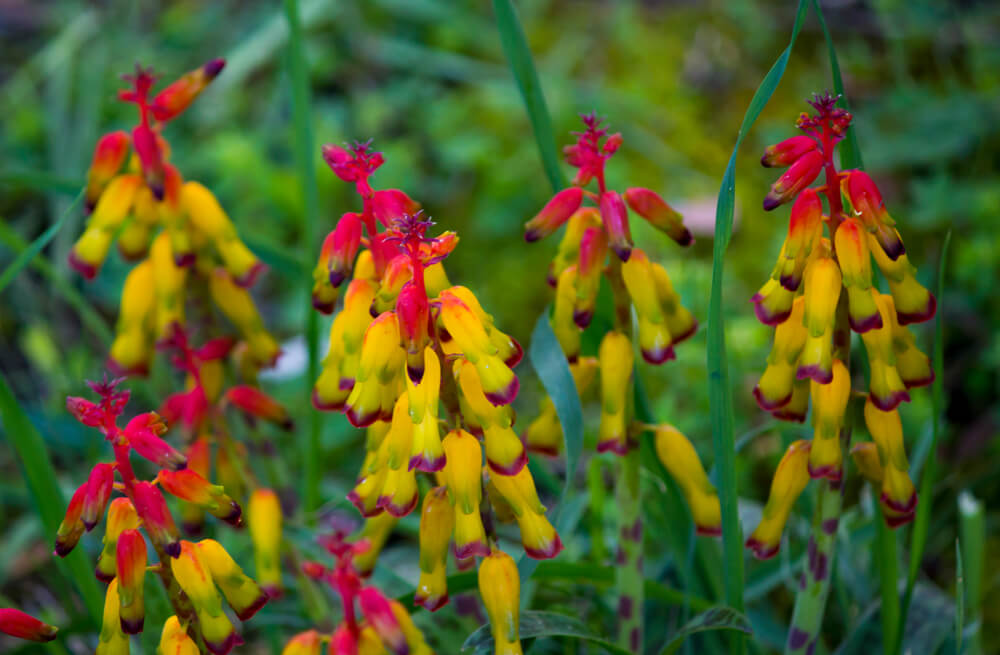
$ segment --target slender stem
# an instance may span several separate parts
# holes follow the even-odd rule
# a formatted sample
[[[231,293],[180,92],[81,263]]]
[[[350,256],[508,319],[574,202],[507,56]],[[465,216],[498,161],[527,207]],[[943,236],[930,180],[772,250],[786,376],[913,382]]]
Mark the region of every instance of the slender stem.
[[[835,556],[836,534],[842,507],[843,484],[824,479],[819,483],[813,520],[813,530],[809,541],[807,558],[800,582],[785,650],[786,655],[803,655],[815,652],[815,645],[818,639],[830,586],[830,579]],[[850,439],[849,427],[841,431],[842,449]]]
[[[286,17],[289,28],[289,50],[288,54],[289,70],[292,86],[292,107],[296,141],[296,155],[299,179],[304,200],[305,212],[303,227],[304,251],[311,262],[317,255],[317,237],[318,199],[313,158],[313,134],[310,111],[310,91],[307,66],[303,50],[303,38],[298,4],[297,0],[285,0]],[[321,458],[320,447],[321,417],[316,410],[309,408],[309,422],[308,439],[303,450],[303,509],[309,522],[314,524],[315,518],[312,514],[319,505],[319,483]],[[306,333],[308,356],[306,397],[311,397],[312,387],[318,375],[318,350],[319,324],[317,315],[312,306],[311,281],[306,275],[304,294],[307,298]]]
[[[618,644],[634,653],[642,653],[643,637],[644,576],[642,571],[643,557],[643,526],[641,517],[640,474],[640,450],[636,444],[625,456],[619,458],[619,472],[616,483],[616,496],[618,515],[618,536],[619,542],[616,557],[615,577],[618,596]]]
[[[878,557],[882,605],[880,611],[882,626],[883,652],[887,654],[895,653],[896,649],[895,640],[901,635],[896,631],[900,620],[900,599],[898,585],[898,576],[897,537],[895,531],[886,525],[880,511],[877,508],[874,519],[877,527]]]

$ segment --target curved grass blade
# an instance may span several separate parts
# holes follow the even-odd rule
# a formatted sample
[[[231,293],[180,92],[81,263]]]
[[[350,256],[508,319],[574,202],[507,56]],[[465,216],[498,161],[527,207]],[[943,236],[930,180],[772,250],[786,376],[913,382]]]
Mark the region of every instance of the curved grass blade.
[[[303,37],[298,0],[285,0],[284,5],[289,30],[288,53],[288,70],[292,88],[292,113],[294,126],[296,161],[300,186],[304,199],[305,214],[302,229],[304,241],[303,248],[310,262],[317,256],[317,224],[319,203],[315,169],[313,165],[314,141],[310,109],[310,91],[307,66],[303,50]],[[308,438],[303,453],[303,509],[308,520],[315,522],[314,510],[320,505],[320,471],[321,461],[320,442],[321,420],[319,412],[310,406],[307,410],[309,415]],[[319,319],[312,306],[311,281],[307,275],[304,295],[307,299],[306,322],[306,337],[308,354],[307,377],[307,397],[311,397],[312,386],[318,375]]]
[[[714,630],[733,630],[749,635],[753,632],[749,619],[743,614],[727,607],[714,607],[703,612],[690,620],[676,633],[672,637],[660,652],[660,655],[673,655],[680,647],[686,638],[696,633]]]
[[[60,491],[44,440],[17,401],[4,376],[0,372],[0,418],[6,438],[17,454],[46,534],[53,539],[65,513],[66,503]],[[81,594],[94,626],[100,625],[104,602],[103,594],[99,589],[90,564],[86,559],[82,549],[76,549],[63,559],[57,559],[56,563],[68,578],[72,579]]]
[[[572,493],[572,485],[583,446],[583,415],[577,389],[566,359],[548,320],[548,309],[539,316],[533,329],[529,351],[529,358],[547,394],[553,403],[562,428],[566,458],[566,470],[562,493],[552,518],[558,532],[567,532],[570,513],[563,510]],[[518,566],[522,580],[529,578],[539,562],[523,556]]]
[[[944,280],[948,251],[952,234],[949,229],[944,238],[939,259],[935,292],[938,307],[934,322],[933,369],[936,375],[931,388],[932,410],[932,430],[931,443],[925,463],[920,485],[918,506],[911,534],[910,561],[906,586],[900,610],[900,619],[895,642],[898,650],[902,643],[901,633],[906,620],[927,539],[930,517],[933,504],[933,491],[937,475],[937,460],[935,456],[941,432],[941,419],[944,409],[943,373],[943,332]]]
[[[744,609],[743,590],[744,583],[742,535],[738,517],[732,399],[727,364],[723,312],[723,293],[724,257],[731,238],[735,203],[735,169],[737,154],[750,128],[757,119],[782,78],[808,8],[807,0],[800,0],[789,44],[766,75],[754,95],[746,112],[722,181],[717,203],[707,341],[707,362],[713,444],[719,476],[717,480],[722,512],[723,540],[723,571],[726,584],[726,604],[739,611]],[[744,639],[739,635],[730,642],[730,652],[739,653],[744,651]]]
[[[844,87],[838,59],[832,37],[826,23],[818,0],[813,0],[813,5],[827,44],[833,82],[835,92],[841,96],[837,104],[846,110],[850,111]],[[848,130],[846,139],[839,144],[842,168],[853,169],[864,169],[863,162],[857,140],[856,128],[852,126]]]
[[[0,275],[0,292],[2,292],[24,267],[34,259],[56,235],[69,216],[77,209],[84,196],[84,191],[80,190],[76,198],[57,220],[19,254]]]
[[[522,27],[518,19],[512,0],[493,0],[501,44],[525,104],[541,156],[544,170],[554,190],[558,191],[567,185],[559,164],[559,158],[550,116],[545,101],[531,53]]]
[[[76,288],[57,275],[52,264],[42,258],[32,260],[32,266],[47,279],[55,290],[79,315],[84,324],[92,331],[105,346],[110,346],[113,340],[113,333],[99,314]],[[18,254],[24,253],[30,245],[5,222],[0,221],[0,242]]]
[[[575,638],[595,644],[605,651],[617,655],[632,655],[631,651],[620,647],[593,632],[578,619],[560,613],[541,611],[526,611],[521,614],[520,619],[519,634],[521,639],[562,636]],[[462,652],[468,652],[474,655],[484,655],[494,652],[495,645],[489,624],[482,626],[470,635],[462,646]]]

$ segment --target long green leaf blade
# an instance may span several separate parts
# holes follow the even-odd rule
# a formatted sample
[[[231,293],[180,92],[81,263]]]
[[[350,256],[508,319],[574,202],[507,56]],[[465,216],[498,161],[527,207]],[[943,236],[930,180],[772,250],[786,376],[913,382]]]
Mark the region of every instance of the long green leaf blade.
[[[670,639],[660,652],[660,655],[673,655],[680,647],[686,638],[696,633],[713,630],[733,630],[748,635],[752,634],[752,627],[748,618],[743,614],[727,607],[715,607],[701,613],[690,620],[676,633]]]
[[[519,635],[521,639],[558,636],[575,638],[595,644],[605,651],[617,655],[632,655],[630,651],[616,645],[593,632],[578,619],[560,613],[541,611],[525,611],[520,618]],[[470,635],[462,646],[462,651],[482,655],[495,652],[495,645],[490,625],[482,626]]]
[[[550,183],[556,192],[566,186],[565,179],[559,165],[559,158],[551,121],[532,56],[522,27],[515,10],[512,0],[494,0],[493,4],[502,46],[526,107],[542,160],[543,166]]]
[[[846,110],[851,111],[846,95],[838,59],[832,37],[829,31],[823,15],[819,0],[813,0],[813,6],[816,12],[828,49],[828,54],[831,66],[831,71],[835,92],[841,96],[837,104]],[[857,139],[856,128],[852,126],[848,129],[846,138],[839,146],[842,167],[848,169],[864,169],[863,162]]]
[[[82,189],[64,213],[10,263],[0,276],[0,293],[4,290],[9,284],[45,247],[56,235],[67,219],[78,207],[84,196]]]
[[[7,441],[12,445],[17,455],[47,536],[54,538],[65,512],[66,504],[59,488],[55,473],[44,440],[16,399],[4,376],[0,372],[0,418]],[[56,563],[68,578],[73,580],[84,601],[94,626],[99,625],[103,614],[103,594],[98,586],[90,563],[86,560],[82,549],[78,548]]]
[[[735,169],[738,152],[748,132],[771,97],[782,77],[808,8],[807,0],[800,0],[789,44],[766,75],[754,95],[746,112],[722,181],[717,203],[707,341],[707,362],[713,443],[718,473],[718,484],[722,513],[724,558],[723,563],[726,586],[726,603],[740,612],[744,609],[743,588],[744,584],[742,535],[739,523],[735,467],[735,449],[732,401],[726,355],[725,330],[723,319],[723,291],[724,257],[731,237],[735,203]],[[738,636],[731,643],[731,652],[738,653],[743,651],[744,639]]]

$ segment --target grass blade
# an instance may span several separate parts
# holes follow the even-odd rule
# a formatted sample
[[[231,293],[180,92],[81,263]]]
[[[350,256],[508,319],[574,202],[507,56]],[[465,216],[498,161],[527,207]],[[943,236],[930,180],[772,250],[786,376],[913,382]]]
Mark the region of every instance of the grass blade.
[[[554,190],[558,191],[566,185],[565,179],[559,165],[559,158],[550,116],[547,108],[531,53],[523,30],[511,0],[494,0],[493,4],[502,46],[526,107],[542,160],[544,170]]]
[[[4,290],[9,284],[23,269],[28,264],[36,257],[55,236],[68,218],[78,207],[84,196],[82,189],[75,199],[57,220],[19,254],[0,275],[0,293]]]
[[[311,103],[308,72],[303,50],[303,39],[298,0],[285,0],[284,5],[289,30],[288,53],[288,68],[292,91],[292,112],[295,135],[296,157],[299,181],[304,200],[305,212],[303,223],[303,249],[309,261],[313,261],[318,254],[317,249],[318,192],[313,158],[315,153],[310,108]],[[310,406],[307,410],[309,414],[308,438],[303,453],[303,509],[309,522],[315,522],[313,513],[320,503],[320,475],[321,456],[320,441],[321,419],[319,412]],[[311,397],[313,384],[318,376],[318,351],[319,319],[312,306],[311,279],[306,275],[304,295],[307,303],[306,318],[306,335],[308,358],[306,389],[307,397]]]
[[[919,502],[911,534],[910,559],[907,581],[900,612],[900,621],[896,641],[897,651],[902,642],[901,634],[906,618],[927,539],[930,517],[933,504],[933,490],[937,474],[937,461],[936,454],[941,432],[941,418],[944,412],[943,367],[943,331],[944,279],[947,261],[947,256],[952,234],[950,230],[945,235],[939,258],[935,294],[937,299],[938,307],[934,322],[933,369],[936,372],[931,391],[932,407],[932,433],[931,442],[920,483]]]
[[[964,567],[960,540],[956,539],[955,543],[956,559],[956,604],[955,631],[956,655],[961,655],[962,651],[965,604],[965,580]]]
[[[707,362],[713,443],[718,473],[717,483],[722,511],[724,561],[723,562],[727,605],[739,611],[744,610],[743,589],[744,585],[742,536],[737,509],[738,500],[735,469],[735,449],[732,401],[727,362],[723,316],[723,289],[724,257],[731,237],[735,203],[735,168],[738,151],[748,132],[771,97],[782,77],[808,8],[807,0],[800,0],[789,44],[766,75],[754,95],[746,112],[724,175],[717,202],[711,290],[707,333]],[[740,654],[744,649],[745,638],[738,634],[731,641],[731,652]]]
[[[0,372],[0,418],[7,441],[14,447],[47,537],[54,538],[66,508],[44,440],[17,401],[4,376]],[[81,594],[94,626],[99,626],[103,612],[104,599],[92,571],[92,565],[86,559],[82,548],[78,548],[62,559],[55,560],[67,578],[72,579]]]
[[[958,499],[959,529],[963,567],[963,579],[958,591],[965,594],[963,613],[967,612],[972,619],[974,630],[970,630],[969,643],[966,652],[972,655],[982,654],[981,605],[983,587],[983,581],[986,575],[985,564],[986,533],[984,504],[968,491],[962,491]]]
[[[86,298],[71,284],[56,274],[55,267],[44,258],[32,260],[32,266],[47,279],[55,290],[79,315],[83,322],[107,348],[111,345],[114,335],[103,319]],[[0,221],[0,242],[19,255],[25,253],[30,245],[5,222]]]
[[[850,111],[844,87],[838,59],[832,37],[827,26],[818,0],[813,0],[813,5],[827,44],[833,82],[835,92],[840,95],[838,106]],[[857,140],[856,129],[853,125],[848,130],[846,139],[839,144],[842,169],[864,169],[863,162]]]

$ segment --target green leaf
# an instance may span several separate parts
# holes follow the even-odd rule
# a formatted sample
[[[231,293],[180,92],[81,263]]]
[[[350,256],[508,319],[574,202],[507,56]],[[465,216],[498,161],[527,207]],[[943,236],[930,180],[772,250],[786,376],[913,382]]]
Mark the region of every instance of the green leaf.
[[[530,49],[527,43],[525,35],[511,0],[494,0],[493,4],[502,46],[526,107],[538,146],[545,172],[554,190],[558,191],[567,185],[559,164],[559,158],[550,116],[548,112]]]
[[[311,120],[309,75],[304,53],[303,37],[298,0],[285,0],[284,5],[289,32],[288,51],[288,70],[292,88],[292,114],[295,137],[295,150],[299,181],[304,200],[305,214],[302,227],[303,239],[302,249],[310,262],[317,254],[317,224],[319,208],[317,181],[313,162],[316,155]],[[320,504],[320,469],[322,461],[320,443],[321,419],[319,411],[309,406],[308,435],[303,452],[303,509],[309,522],[315,522],[314,512]],[[318,378],[319,319],[312,305],[311,287],[312,283],[310,276],[303,276],[306,300],[306,337],[308,357],[306,378],[307,396],[311,395],[314,382]]]
[[[587,641],[597,645],[609,653],[625,655],[632,655],[630,651],[622,648],[594,633],[578,619],[558,613],[541,611],[526,611],[521,614],[519,635],[522,640],[531,638],[560,636],[571,637]],[[470,652],[476,655],[494,653],[494,642],[489,623],[474,631],[462,646],[462,652]]]
[[[951,631],[955,612],[954,602],[945,593],[931,585],[918,584],[915,589],[901,644],[902,652],[912,655],[930,655],[937,652]],[[867,655],[881,652],[882,632],[880,618],[881,600],[876,600],[858,619],[850,632],[836,651],[834,655]]]
[[[566,525],[571,513],[562,511],[572,492],[572,485],[583,446],[583,416],[578,392],[566,359],[548,320],[548,309],[539,316],[533,329],[529,351],[529,358],[546,392],[553,403],[562,428],[566,461],[565,479],[561,496],[552,516],[557,531],[566,533],[571,526]],[[529,578],[539,562],[524,556],[518,566],[522,580]]]
[[[813,0],[813,6],[815,10],[828,47],[828,53],[835,92],[841,96],[837,104],[846,110],[850,111],[844,87],[838,59],[832,37],[827,26],[818,0]],[[863,169],[864,167],[859,146],[857,141],[856,128],[852,126],[848,130],[846,139],[840,145],[840,154],[842,167],[849,169]]]
[[[66,504],[61,492],[43,439],[14,396],[4,376],[0,372],[0,418],[7,441],[12,445],[19,459],[37,511],[49,538],[54,538],[65,512]],[[103,613],[103,595],[94,577],[91,563],[87,561],[82,548],[77,548],[64,558],[56,559],[56,563],[66,576],[72,579],[82,596],[94,626],[99,626]]]
[[[660,655],[671,655],[677,651],[688,636],[701,632],[713,630],[732,630],[741,632],[750,635],[753,631],[749,619],[743,614],[727,607],[714,607],[699,614],[686,623],[678,632],[674,634],[660,652]]]
[[[4,290],[9,284],[41,251],[55,236],[69,216],[75,211],[84,197],[84,193],[82,189],[75,199],[57,220],[19,254],[0,275],[0,293]]]
[[[956,655],[961,655],[962,649],[964,618],[965,596],[965,578],[963,561],[960,540],[956,538],[955,545],[957,566],[956,567],[956,600],[955,631]]]
[[[732,399],[726,355],[725,330],[723,315],[723,282],[725,253],[731,237],[735,203],[735,169],[738,152],[747,134],[776,89],[784,73],[794,44],[800,31],[808,7],[807,0],[800,0],[789,44],[766,75],[756,91],[746,112],[722,180],[717,205],[713,252],[712,279],[707,332],[707,368],[709,384],[710,415],[718,475],[717,484],[722,512],[724,560],[723,569],[726,586],[726,603],[739,611],[744,608],[743,546],[737,507],[738,501],[735,467],[735,447]],[[732,642],[731,652],[743,652],[742,640],[737,639]]]

